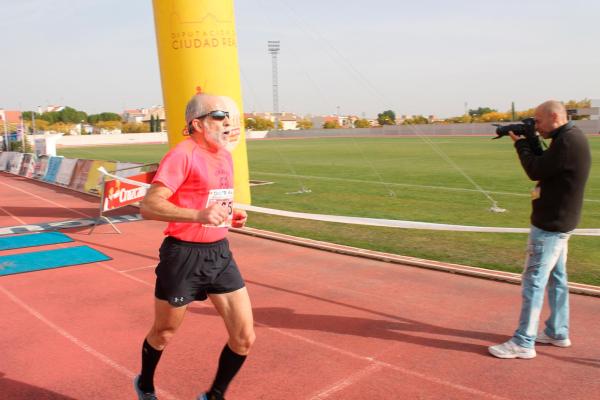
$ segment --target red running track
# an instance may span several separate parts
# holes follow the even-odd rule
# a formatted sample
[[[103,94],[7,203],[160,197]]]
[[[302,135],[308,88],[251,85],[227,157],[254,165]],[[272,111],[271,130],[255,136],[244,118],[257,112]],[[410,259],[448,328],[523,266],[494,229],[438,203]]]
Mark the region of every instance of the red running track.
[[[593,399],[600,393],[600,299],[577,295],[571,295],[573,347],[566,349],[539,345],[537,358],[530,360],[499,360],[487,355],[487,346],[506,340],[515,328],[520,300],[519,286],[342,255],[234,233],[230,234],[231,246],[246,279],[253,303],[258,339],[249,358],[228,392],[228,400],[335,399]],[[135,399],[131,382],[140,367],[140,345],[152,321],[154,267],[164,224],[151,221],[120,223],[121,236],[104,224],[88,235],[89,228],[64,231],[76,241],[62,246],[86,244],[112,257],[112,261],[0,277],[0,399],[7,400]],[[218,355],[227,337],[219,318],[208,304],[193,303],[181,330],[165,352],[158,368],[156,381],[161,400],[191,400],[212,381]],[[0,227],[96,216],[99,199],[7,174],[0,174]],[[57,245],[0,252],[4,255],[56,247]]]

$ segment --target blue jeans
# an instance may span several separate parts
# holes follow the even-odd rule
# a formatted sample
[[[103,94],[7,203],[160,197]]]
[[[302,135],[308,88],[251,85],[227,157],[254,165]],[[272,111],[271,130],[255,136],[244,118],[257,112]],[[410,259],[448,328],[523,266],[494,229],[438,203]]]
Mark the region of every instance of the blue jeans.
[[[513,341],[522,347],[533,348],[535,344],[540,316],[544,300],[544,292],[547,285],[549,305],[551,310],[550,316],[546,322],[545,334],[556,339],[567,339],[569,335],[569,324],[568,281],[566,269],[566,265],[570,233],[550,232],[531,226],[527,249],[527,254],[524,271],[522,277],[522,306],[518,328],[513,337]]]

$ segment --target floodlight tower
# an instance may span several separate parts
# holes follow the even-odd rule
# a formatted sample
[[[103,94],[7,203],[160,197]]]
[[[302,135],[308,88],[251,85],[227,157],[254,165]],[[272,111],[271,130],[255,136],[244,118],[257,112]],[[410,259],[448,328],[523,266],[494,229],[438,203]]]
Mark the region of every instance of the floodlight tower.
[[[280,41],[268,41],[268,51],[272,57],[272,75],[273,97],[273,111],[275,118],[274,125],[274,129],[278,131],[279,117],[279,112],[278,89],[278,59],[277,59],[280,48]]]

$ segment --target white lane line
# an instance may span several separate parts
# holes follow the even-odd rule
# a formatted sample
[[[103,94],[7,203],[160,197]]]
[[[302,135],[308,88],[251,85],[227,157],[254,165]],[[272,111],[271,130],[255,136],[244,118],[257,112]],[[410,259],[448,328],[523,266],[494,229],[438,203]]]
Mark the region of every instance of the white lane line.
[[[61,204],[45,198],[37,195],[26,190],[1,182],[0,183],[0,184],[29,195],[38,199],[54,205],[61,208],[66,209],[80,215],[90,218],[91,216],[89,215],[74,209],[65,206]]]
[[[40,313],[0,285],[0,292],[4,293],[6,296],[19,306],[24,309],[36,318],[48,326],[57,333],[65,338],[75,345],[102,362],[112,368],[124,375],[131,381],[132,381],[137,374],[118,363],[71,334],[51,321],[46,318]],[[172,400],[179,400],[175,396],[163,390],[157,390],[157,393],[162,397]]]
[[[320,400],[328,398],[330,395],[340,391],[347,387],[372,374],[376,372],[382,368],[381,364],[373,363],[365,368],[343,379],[332,385],[328,388],[322,391],[316,395],[310,398],[310,400]]]
[[[7,214],[9,216],[13,218],[18,221],[18,222],[22,224],[26,224],[27,223],[20,218],[7,211],[7,210],[1,207],[0,206],[0,210]]]
[[[301,335],[275,328],[260,322],[255,319],[255,325],[277,333],[312,345],[316,347],[323,348],[336,353],[367,362],[374,365],[378,366],[378,368],[387,368],[404,374],[413,376],[429,382],[453,388],[453,389],[473,394],[482,398],[496,400],[509,400],[509,399],[445,380],[400,367],[395,365],[380,361],[372,357],[363,356],[343,349],[310,339]],[[123,276],[143,284],[150,287],[154,287],[154,283],[147,282],[129,275],[110,266],[104,263],[101,263],[108,269]],[[329,391],[328,395],[334,393]],[[348,384],[353,383],[350,380]],[[321,392],[318,396],[323,395]],[[204,303],[199,304],[204,305]]]
[[[98,263],[98,264],[113,272],[132,280],[143,284],[150,287],[154,287],[154,281],[152,282],[148,282],[142,279],[130,275],[124,271],[121,271],[103,262]],[[144,268],[149,268],[147,267],[141,267]],[[135,268],[138,269],[142,269],[140,268]]]
[[[148,269],[153,268],[154,268],[158,265],[157,264],[153,264],[153,265],[141,267],[139,267],[123,270],[116,270],[122,273],[127,273],[135,271]],[[110,268],[112,268],[111,266]]]
[[[268,325],[255,321],[255,325],[263,327],[267,329],[312,345],[318,347],[322,348],[360,360],[375,364],[404,374],[419,378],[426,381],[451,388],[460,391],[469,393],[477,396],[481,398],[496,400],[509,400],[509,399],[466,386],[431,376],[374,359],[373,357],[368,357],[364,356],[320,342],[289,332],[276,328],[269,327]]]

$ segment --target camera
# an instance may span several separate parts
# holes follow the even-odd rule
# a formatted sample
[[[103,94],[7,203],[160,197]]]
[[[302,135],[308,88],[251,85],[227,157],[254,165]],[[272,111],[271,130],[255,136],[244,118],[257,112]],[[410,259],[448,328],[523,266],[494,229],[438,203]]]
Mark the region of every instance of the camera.
[[[530,148],[535,155],[542,155],[544,150],[542,146],[546,144],[540,141],[540,137],[536,134],[535,123],[535,118],[525,118],[518,124],[503,125],[497,124],[492,124],[497,127],[496,132],[497,136],[492,139],[497,139],[508,135],[511,130],[515,135],[524,137]]]
[[[535,122],[534,118],[525,118],[518,124],[503,125],[497,124],[491,124],[497,127],[496,132],[497,136],[492,139],[497,139],[508,135],[511,130],[516,136],[522,136],[526,138],[530,138],[535,137]]]

